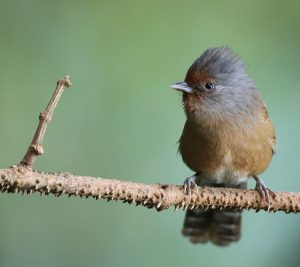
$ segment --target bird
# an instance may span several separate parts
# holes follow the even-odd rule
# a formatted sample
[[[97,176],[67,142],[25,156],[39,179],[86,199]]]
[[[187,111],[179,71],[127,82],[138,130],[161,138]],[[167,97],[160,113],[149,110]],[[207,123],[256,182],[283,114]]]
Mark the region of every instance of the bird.
[[[181,92],[184,111],[186,116],[186,121],[179,142],[179,151],[184,162],[195,174],[184,180],[184,192],[191,197],[192,192],[200,186],[226,187],[246,189],[248,178],[254,178],[256,183],[255,189],[259,192],[262,201],[269,201],[269,197],[273,193],[258,176],[267,168],[274,154],[276,141],[275,132],[265,104],[254,83],[247,73],[246,67],[239,55],[226,46],[207,48],[194,62],[187,71],[184,81],[172,84],[171,88]],[[203,243],[210,242],[219,246],[226,246],[239,240],[241,236],[241,211],[235,211],[229,207],[222,210],[205,210],[198,208],[186,212],[182,233],[193,243]]]

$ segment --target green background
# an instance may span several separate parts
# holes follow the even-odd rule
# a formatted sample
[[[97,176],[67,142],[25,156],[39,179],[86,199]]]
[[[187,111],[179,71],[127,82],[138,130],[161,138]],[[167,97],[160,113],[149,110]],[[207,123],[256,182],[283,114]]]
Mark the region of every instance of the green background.
[[[227,45],[240,54],[248,66],[249,72],[263,95],[275,126],[278,140],[277,153],[268,169],[262,177],[271,189],[278,191],[300,191],[300,166],[298,158],[300,129],[299,117],[300,7],[299,1],[105,1],[68,1],[0,0],[0,150],[1,167],[6,167],[19,162],[25,152],[37,125],[39,112],[43,110],[52,93],[57,79],[69,74],[73,83],[72,88],[65,92],[56,110],[44,142],[45,155],[38,159],[36,169],[46,171],[67,171],[77,174],[152,183],[158,182],[179,184],[192,173],[183,163],[177,151],[177,143],[185,118],[182,110],[180,94],[168,88],[171,83],[182,80],[188,67],[207,47]],[[0,266],[10,267],[61,266],[174,266],[299,266],[299,215],[244,212],[242,241],[227,248],[219,248],[212,245],[191,245],[180,233],[184,212],[169,210],[159,213],[155,211],[120,203],[60,197],[62,198],[0,194]]]

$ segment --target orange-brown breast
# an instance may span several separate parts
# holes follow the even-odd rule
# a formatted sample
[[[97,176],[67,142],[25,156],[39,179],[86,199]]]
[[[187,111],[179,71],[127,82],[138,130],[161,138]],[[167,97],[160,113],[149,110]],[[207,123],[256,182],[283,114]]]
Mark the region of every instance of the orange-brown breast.
[[[212,173],[217,172],[221,169],[229,170],[243,176],[248,176],[257,175],[261,173],[266,169],[270,162],[274,151],[275,141],[275,136],[272,124],[268,117],[264,103],[261,108],[257,113],[257,120],[250,132],[248,128],[236,128],[220,124],[210,131],[203,126],[198,127],[191,123],[187,119],[180,141],[179,150],[185,163],[196,172],[201,172]]]
[[[207,134],[197,130],[194,126],[187,121],[184,127],[182,135],[179,142],[179,150],[182,156],[183,160],[187,165],[190,168],[196,172],[212,172],[218,169],[222,163],[222,159],[225,155],[226,151],[224,151],[224,142],[218,142],[218,139],[208,135]]]
[[[256,134],[247,135],[247,131],[242,131],[241,134],[237,135],[236,138],[241,140],[238,142],[232,142],[230,148],[232,155],[234,168],[239,169],[244,169],[249,171],[249,176],[257,175],[263,172],[268,166],[271,160],[275,150],[275,145],[276,141],[274,129],[270,120],[264,103],[263,102],[260,109],[257,113],[257,122],[255,126],[254,133]]]

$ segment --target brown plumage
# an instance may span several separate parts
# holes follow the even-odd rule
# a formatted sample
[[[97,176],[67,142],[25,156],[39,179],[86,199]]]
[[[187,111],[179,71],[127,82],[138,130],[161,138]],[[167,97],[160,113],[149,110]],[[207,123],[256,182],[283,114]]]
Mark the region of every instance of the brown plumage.
[[[256,188],[262,196],[262,201],[269,201],[269,191],[257,176],[267,168],[272,158],[276,141],[274,130],[265,105],[255,86],[247,74],[244,66],[239,57],[227,48],[221,47],[206,50],[193,64],[188,71],[184,82],[173,84],[172,88],[183,92],[183,104],[187,119],[179,143],[179,150],[184,161],[196,174],[186,179],[185,184],[189,195],[195,183],[199,185],[220,186],[242,188],[246,188],[246,178],[253,177],[256,181]],[[228,208],[222,211],[204,211],[200,209],[187,212],[182,233],[195,243],[209,241],[221,246],[227,245],[231,242],[239,240],[240,234],[241,212],[234,212]]]

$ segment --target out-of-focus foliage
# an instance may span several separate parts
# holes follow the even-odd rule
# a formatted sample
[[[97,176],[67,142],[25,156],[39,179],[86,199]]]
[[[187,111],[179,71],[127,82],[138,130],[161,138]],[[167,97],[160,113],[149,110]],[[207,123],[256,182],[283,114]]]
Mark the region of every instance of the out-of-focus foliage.
[[[189,65],[206,48],[219,45],[228,45],[240,54],[247,64],[251,75],[264,97],[276,129],[278,140],[277,154],[269,168],[262,177],[272,189],[282,191],[300,191],[300,168],[298,153],[300,146],[299,106],[300,18],[300,1],[295,1],[76,1],[55,0],[49,1],[19,0],[0,2],[0,126],[1,167],[6,167],[21,160],[36,127],[38,113],[44,108],[52,93],[56,80],[66,74],[71,76],[73,87],[63,95],[45,138],[45,155],[39,159],[36,168],[47,171],[69,171],[73,173],[144,182],[181,183],[191,172],[182,162],[177,152],[177,141],[184,123],[180,94],[169,89],[169,84],[182,80]],[[159,213],[142,208],[102,201],[15,195],[2,194],[0,204],[1,213],[0,228],[0,266],[8,267],[63,266],[150,266],[273,266],[299,266],[299,216],[293,215],[244,212],[243,236],[240,242],[227,248],[220,248],[210,245],[192,245],[180,235],[183,213],[170,210]]]

